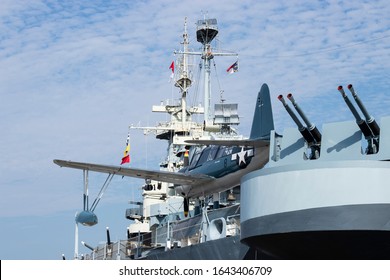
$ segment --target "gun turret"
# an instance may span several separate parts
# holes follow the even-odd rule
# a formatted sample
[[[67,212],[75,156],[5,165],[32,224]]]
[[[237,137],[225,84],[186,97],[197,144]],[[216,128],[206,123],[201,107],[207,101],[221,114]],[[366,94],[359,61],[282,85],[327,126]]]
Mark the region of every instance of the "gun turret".
[[[295,108],[307,126],[307,128],[317,143],[319,143],[321,142],[321,138],[322,136],[318,129],[314,124],[310,122],[297,103],[291,93],[290,92],[287,96],[287,97],[292,103]]]
[[[368,141],[368,145],[366,149],[366,154],[374,154],[378,152],[379,144],[379,139],[380,129],[374,118],[370,115],[357,95],[351,83],[350,85],[349,83],[348,88],[352,94],[357,104],[361,110],[366,119],[366,120],[361,119],[359,114],[346,95],[341,85],[338,89],[342,95],[346,103],[355,117],[357,123],[360,129],[367,140]]]
[[[361,119],[360,115],[349,99],[344,90],[342,86],[340,85],[338,88],[338,90],[341,94],[344,99],[345,102],[354,116],[356,120],[356,122],[363,134],[364,134],[365,138],[369,138],[372,137],[372,133],[366,121],[362,119]]]
[[[313,144],[315,142],[315,138],[313,136],[310,132],[308,128],[303,125],[302,124],[298,118],[285,101],[283,97],[283,95],[279,95],[278,98],[282,103],[289,114],[293,120],[297,125],[299,130],[303,137],[309,144]]]
[[[351,83],[350,85],[349,83],[348,88],[352,94],[356,102],[363,114],[366,120],[367,125],[368,125],[371,130],[374,137],[378,137],[380,133],[380,129],[379,126],[373,117],[369,114],[364,105],[356,93]]]

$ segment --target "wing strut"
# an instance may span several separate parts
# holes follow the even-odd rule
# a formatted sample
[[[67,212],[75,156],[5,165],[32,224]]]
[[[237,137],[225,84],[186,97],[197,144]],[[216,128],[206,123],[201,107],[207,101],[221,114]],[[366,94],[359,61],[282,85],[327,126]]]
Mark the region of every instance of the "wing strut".
[[[88,170],[83,170],[84,187],[83,202],[83,209],[84,211],[88,211],[89,209],[89,203],[88,186]]]
[[[107,178],[105,182],[100,190],[100,191],[98,195],[91,206],[91,209],[89,209],[93,212],[95,209],[97,205],[102,197],[104,193],[111,181],[114,175],[113,173],[109,173]]]

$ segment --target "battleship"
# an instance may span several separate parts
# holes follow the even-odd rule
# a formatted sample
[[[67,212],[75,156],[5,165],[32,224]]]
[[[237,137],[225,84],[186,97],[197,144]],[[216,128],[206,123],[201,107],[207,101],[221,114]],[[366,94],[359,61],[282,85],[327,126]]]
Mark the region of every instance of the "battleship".
[[[211,63],[215,57],[222,56],[238,57],[238,54],[214,50],[212,43],[218,33],[217,19],[204,19],[197,21],[196,39],[202,46],[200,53],[190,50],[186,19],[184,26],[182,49],[174,52],[177,58],[170,66],[173,81],[181,96],[179,102],[169,101],[152,107],[152,112],[169,114],[169,121],[161,122],[155,126],[129,126],[130,130],[135,129],[141,130],[146,134],[154,134],[157,139],[167,141],[167,154],[157,170],[148,170],[70,161],[53,160],[59,166],[84,170],[84,187],[83,210],[76,214],[75,247],[75,259],[232,259],[253,258],[254,251],[240,241],[240,180],[243,175],[263,167],[268,161],[269,136],[273,128],[273,119],[268,86],[264,84],[254,102],[255,111],[250,137],[246,138],[238,133],[240,118],[238,114],[238,104],[226,103],[220,90],[220,102],[211,107]],[[145,179],[141,201],[131,202],[135,206],[127,210],[125,216],[131,221],[127,231],[127,239],[116,242],[111,242],[109,229],[107,229],[107,242],[102,246],[93,247],[83,242],[80,243],[93,252],[82,257],[79,253],[78,225],[92,226],[99,222],[94,210],[100,199],[95,200],[90,207],[88,201],[88,180],[89,172],[98,172],[107,173],[108,177],[102,188],[102,194],[108,186],[114,175],[135,177]],[[203,98],[203,106],[190,106],[187,99],[194,80],[194,57],[200,57],[199,74],[203,82],[199,95]],[[226,71],[232,73],[238,71],[238,59]],[[199,122],[194,121],[195,115],[204,116]]]
[[[238,133],[236,126],[240,124],[237,104],[229,104],[221,97],[220,103],[215,104],[213,115],[210,102],[211,88],[211,62],[215,56],[237,56],[237,54],[218,52],[211,47],[211,43],[218,34],[217,19],[204,19],[197,22],[196,40],[202,45],[202,52],[190,51],[186,22],[183,33],[182,50],[175,52],[177,59],[171,66],[175,88],[179,90],[181,98],[178,103],[167,103],[153,106],[152,112],[169,114],[170,120],[151,127],[133,126],[129,128],[143,130],[145,134],[153,133],[157,139],[167,141],[167,154],[157,170],[151,170],[54,159],[58,166],[83,170],[84,176],[83,210],[76,215],[75,242],[75,259],[117,259],[121,260],[142,259],[313,259],[388,259],[390,255],[390,190],[386,185],[386,174],[390,174],[390,150],[388,146],[390,134],[390,117],[381,118],[379,125],[364,106],[351,84],[348,88],[365,118],[362,118],[341,85],[338,89],[356,121],[323,124],[321,131],[309,120],[292,95],[287,95],[299,117],[294,112],[282,95],[277,96],[297,127],[285,129],[282,135],[277,133],[274,128],[269,89],[267,83],[262,85],[254,103],[254,114],[250,136],[246,138]],[[82,256],[79,253],[78,225],[92,226],[99,222],[94,212],[100,196],[89,207],[88,198],[88,172],[99,172],[109,174],[100,193],[105,191],[113,176],[127,176],[145,179],[141,201],[132,202],[134,207],[127,209],[125,215],[129,222],[126,239],[112,242],[108,227],[106,243],[94,246],[81,242],[91,252]],[[187,97],[194,82],[192,69],[194,57],[200,57],[199,67],[203,74],[203,106],[188,106]],[[227,71],[238,71],[238,60]],[[203,116],[203,121],[193,121],[196,114]]]

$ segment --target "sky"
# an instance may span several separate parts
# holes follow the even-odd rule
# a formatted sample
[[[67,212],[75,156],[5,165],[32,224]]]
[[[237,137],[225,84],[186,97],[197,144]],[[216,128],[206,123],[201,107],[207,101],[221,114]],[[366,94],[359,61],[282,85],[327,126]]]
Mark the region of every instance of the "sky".
[[[0,259],[35,259],[42,260],[61,259],[62,253],[69,259],[73,258],[74,245],[75,213],[82,209],[82,171],[63,168],[53,164],[53,159],[59,159],[118,165],[123,154],[129,125],[152,125],[165,120],[167,116],[150,112],[152,107],[169,98],[178,99],[180,95],[169,81],[171,62],[175,59],[174,50],[179,50],[185,17],[187,17],[190,47],[198,52],[201,46],[195,39],[196,21],[205,17],[217,18],[219,33],[216,43],[221,49],[238,53],[239,71],[228,76],[226,69],[238,58],[234,57],[215,57],[216,70],[213,82],[213,100],[218,100],[220,89],[224,90],[224,98],[229,102],[238,102],[241,119],[239,130],[243,135],[249,135],[254,101],[262,83],[267,83],[270,89],[276,129],[279,133],[295,125],[276,98],[280,94],[293,93],[305,113],[321,129],[323,123],[354,119],[337,90],[338,86],[352,83],[369,112],[380,122],[380,118],[390,114],[390,4],[385,0],[353,1],[245,1],[227,0],[189,1],[185,0],[151,1],[98,0],[94,1],[0,0],[0,9]],[[111,240],[125,239],[128,222],[125,218],[125,210],[131,207],[127,202],[139,199],[143,180],[115,177],[95,211],[99,219],[99,225],[79,228],[80,239],[91,245],[96,245],[105,240],[105,228],[110,226]],[[131,130],[131,167],[158,169],[158,162],[164,158],[165,143],[137,130]],[[90,175],[90,195],[93,199],[107,176],[95,173]],[[80,253],[88,253],[88,249],[80,247]]]

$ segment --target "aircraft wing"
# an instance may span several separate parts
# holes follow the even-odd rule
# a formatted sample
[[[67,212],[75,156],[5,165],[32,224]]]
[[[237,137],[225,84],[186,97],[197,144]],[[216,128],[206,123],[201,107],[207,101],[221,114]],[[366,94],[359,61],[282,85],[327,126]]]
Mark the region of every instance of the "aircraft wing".
[[[184,142],[191,144],[208,145],[233,146],[249,146],[259,148],[257,147],[262,147],[269,146],[269,140],[259,139],[245,139],[241,140],[188,140]]]
[[[96,172],[112,174],[137,178],[149,179],[159,181],[171,183],[179,185],[192,185],[196,184],[210,182],[216,178],[209,176],[202,174],[193,174],[193,175],[175,172],[162,171],[144,170],[146,169],[129,168],[117,166],[104,165],[88,163],[59,160],[57,159],[53,161],[53,162],[61,167],[65,167],[84,170],[94,171]]]

